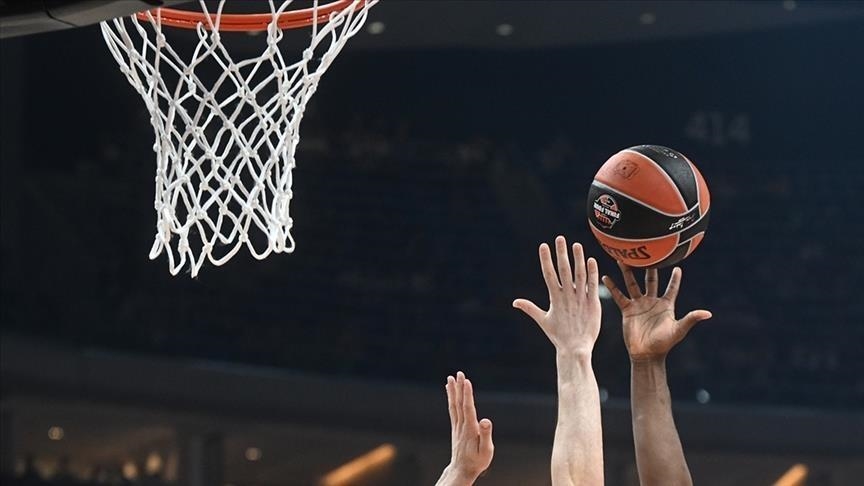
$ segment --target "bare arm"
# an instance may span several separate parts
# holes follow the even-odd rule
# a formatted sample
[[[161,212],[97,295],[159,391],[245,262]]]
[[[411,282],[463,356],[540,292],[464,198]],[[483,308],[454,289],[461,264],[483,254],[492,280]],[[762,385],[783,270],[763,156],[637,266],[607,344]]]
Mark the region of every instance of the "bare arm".
[[[571,270],[566,241],[562,236],[556,237],[557,273],[553,264],[549,247],[544,243],[539,250],[542,271],[549,292],[550,306],[548,311],[544,311],[531,302],[519,298],[512,304],[534,319],[556,348],[558,379],[558,417],[551,461],[552,485],[603,485],[602,427],[601,423],[599,393],[591,362],[593,348],[599,334],[601,309],[598,294],[598,273],[596,261],[592,258],[585,261],[582,248],[578,243],[572,246],[575,267]]]
[[[435,486],[470,486],[490,466],[494,452],[494,446],[492,440],[492,423],[488,418],[478,421],[473,394],[473,385],[460,370],[456,377],[448,376],[446,388],[451,426],[451,459]]]
[[[591,363],[591,355],[566,355],[559,352],[557,356],[558,380],[558,417],[552,454],[552,485],[602,485],[603,479],[602,431],[598,388]]]
[[[632,419],[637,465],[641,486],[661,485],[690,486],[692,481],[672,414],[670,393],[667,382],[665,361],[668,353],[677,343],[681,341],[695,324],[712,316],[707,310],[693,311],[680,320],[674,318],[674,306],[681,279],[681,268],[674,268],[666,292],[662,297],[658,297],[658,273],[656,269],[646,270],[644,295],[636,281],[631,269],[621,265],[622,274],[630,297],[626,297],[609,277],[604,276],[603,280],[622,312],[624,337],[631,361],[631,385]]]
[[[665,359],[660,360],[643,360],[631,361],[631,393],[633,430],[640,484],[644,485],[693,485],[672,415],[670,394],[666,379]]]

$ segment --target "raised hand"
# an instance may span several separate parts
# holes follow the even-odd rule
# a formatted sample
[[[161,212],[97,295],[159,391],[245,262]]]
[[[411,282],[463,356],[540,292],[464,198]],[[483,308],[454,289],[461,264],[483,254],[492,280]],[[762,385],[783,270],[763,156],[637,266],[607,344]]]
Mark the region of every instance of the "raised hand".
[[[556,240],[557,272],[553,263],[549,246],[545,243],[540,245],[539,254],[542,272],[549,294],[550,305],[548,311],[544,311],[527,299],[515,299],[513,306],[523,311],[537,323],[553,344],[558,352],[576,352],[590,355],[600,331],[601,309],[598,294],[598,271],[596,259],[590,258],[585,260],[582,247],[578,242],[572,245],[574,264],[572,269],[568,254],[566,239],[560,235]]]
[[[619,262],[619,264],[629,297],[625,296],[610,277],[604,275],[602,279],[622,313],[623,319],[623,333],[626,346],[632,360],[664,358],[673,347],[684,338],[696,323],[711,318],[711,313],[705,310],[691,311],[678,321],[675,317],[675,302],[680,287],[682,271],[679,267],[674,268],[665,293],[658,297],[658,288],[659,278],[657,269],[648,269],[645,273],[645,292],[643,293],[634,276],[632,269]]]
[[[446,388],[451,426],[451,461],[435,486],[469,486],[490,466],[494,452],[494,445],[492,439],[492,422],[486,418],[478,421],[474,400],[472,384],[460,370],[455,377],[448,375]]]
[[[676,321],[674,308],[681,281],[681,269],[676,267],[672,272],[666,291],[662,297],[658,297],[659,278],[657,269],[650,269],[645,271],[645,293],[640,288],[631,269],[618,262],[629,296],[625,296],[607,275],[602,279],[623,314],[623,335],[631,360],[631,403],[633,430],[637,467],[641,486],[663,485],[692,486],[692,480],[672,414],[670,393],[667,382],[666,365],[666,355],[676,344],[682,340],[696,323],[711,317],[711,313],[704,310],[693,311]]]
[[[571,247],[575,265],[571,268],[566,240],[561,236],[556,238],[557,273],[548,244],[541,244],[539,250],[541,268],[548,291],[550,304],[547,312],[528,300],[516,299],[512,305],[523,311],[537,323],[555,347],[558,382],[558,418],[552,452],[551,473],[553,486],[599,486],[603,484],[602,431],[598,388],[591,363],[592,351],[600,331],[601,309],[598,293],[598,272],[596,259],[590,258],[586,262],[581,244],[576,243]]]

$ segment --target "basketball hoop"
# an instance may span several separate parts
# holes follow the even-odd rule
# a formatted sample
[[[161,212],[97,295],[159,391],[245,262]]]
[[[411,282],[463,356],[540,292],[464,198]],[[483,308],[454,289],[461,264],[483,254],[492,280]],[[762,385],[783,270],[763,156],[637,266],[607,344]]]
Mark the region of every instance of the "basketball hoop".
[[[270,13],[247,14],[223,13],[225,0],[220,0],[215,13],[210,13],[204,0],[200,0],[201,12],[162,8],[100,23],[103,36],[121,71],[145,102],[155,134],[156,170],[155,212],[157,216],[156,233],[150,255],[151,260],[166,251],[172,276],[188,265],[193,278],[207,259],[216,266],[224,264],[245,245],[256,259],[264,259],[271,253],[290,253],[295,249],[290,212],[292,178],[301,119],[319,81],[349,39],[361,30],[370,9],[378,0],[339,0],[321,5],[315,0],[311,8],[289,11],[292,0],[268,1]],[[221,36],[226,32],[266,32],[264,44],[254,56],[236,60],[223,43],[232,36]],[[311,27],[311,42],[297,62],[286,61],[283,30]],[[185,56],[180,34],[170,42],[162,29],[166,26],[195,32],[194,45]]]

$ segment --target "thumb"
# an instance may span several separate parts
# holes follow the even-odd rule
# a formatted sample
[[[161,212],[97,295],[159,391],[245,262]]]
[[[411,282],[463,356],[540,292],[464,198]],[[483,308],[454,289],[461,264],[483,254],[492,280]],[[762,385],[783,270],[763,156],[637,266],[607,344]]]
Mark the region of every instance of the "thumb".
[[[479,446],[480,450],[488,450],[493,448],[492,435],[492,431],[493,427],[491,419],[485,418],[479,422],[480,430],[480,441]]]
[[[697,323],[711,318],[712,316],[711,312],[704,310],[697,310],[695,311],[691,311],[680,320],[679,321],[679,326],[684,329],[685,333],[690,331]]]
[[[544,317],[546,313],[532,302],[528,300],[524,299],[517,299],[512,303],[513,307],[519,309],[530,317],[539,324]]]

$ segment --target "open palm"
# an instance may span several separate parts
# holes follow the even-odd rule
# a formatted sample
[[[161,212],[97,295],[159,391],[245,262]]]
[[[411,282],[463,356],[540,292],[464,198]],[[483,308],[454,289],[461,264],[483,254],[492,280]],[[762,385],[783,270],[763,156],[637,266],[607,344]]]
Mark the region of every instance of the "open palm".
[[[535,321],[547,336],[559,352],[576,352],[590,355],[600,332],[601,318],[601,309],[598,292],[599,284],[597,262],[592,258],[585,259],[582,244],[574,243],[571,248],[574,260],[572,267],[569,259],[566,240],[563,236],[558,236],[555,241],[556,247],[557,273],[553,263],[549,246],[544,243],[539,246],[539,255],[543,276],[548,290],[550,303],[548,311],[525,299],[515,299],[513,306],[521,310]]]
[[[677,266],[672,272],[666,291],[662,296],[658,296],[658,270],[649,268],[645,274],[645,292],[643,293],[634,276],[632,269],[618,262],[630,298],[624,295],[611,278],[604,276],[603,281],[623,315],[623,332],[625,344],[632,359],[647,359],[665,356],[676,344],[682,340],[696,323],[711,317],[711,313],[704,310],[692,311],[679,320],[675,318],[674,308],[680,285],[682,271]]]

